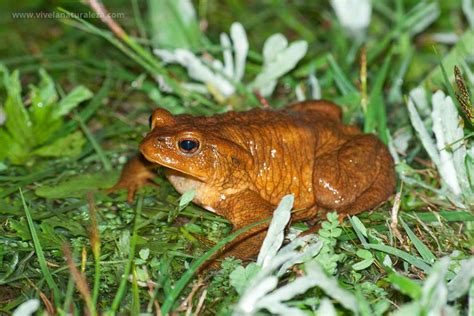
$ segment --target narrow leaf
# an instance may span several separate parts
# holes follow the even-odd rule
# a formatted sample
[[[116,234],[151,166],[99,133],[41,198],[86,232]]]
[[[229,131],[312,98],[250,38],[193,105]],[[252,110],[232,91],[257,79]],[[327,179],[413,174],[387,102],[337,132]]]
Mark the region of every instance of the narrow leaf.
[[[422,260],[417,258],[406,252],[389,246],[377,244],[371,244],[373,243],[369,244],[368,243],[368,247],[372,249],[377,250],[388,253],[392,255],[394,255],[415,266],[420,269],[428,273],[431,269],[431,267]]]
[[[407,233],[410,239],[424,260],[430,263],[435,263],[433,262],[437,259],[434,255],[429,249],[413,232],[409,227],[403,220],[404,219],[400,218],[400,221],[403,227]]]

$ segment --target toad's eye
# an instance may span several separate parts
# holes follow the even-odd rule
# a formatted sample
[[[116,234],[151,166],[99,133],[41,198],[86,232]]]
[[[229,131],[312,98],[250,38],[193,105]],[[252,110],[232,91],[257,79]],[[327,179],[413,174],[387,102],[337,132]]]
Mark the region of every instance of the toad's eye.
[[[152,127],[152,120],[153,118],[151,114],[148,119],[149,125],[150,130]]]
[[[184,139],[181,139],[178,144],[180,149],[183,153],[193,153],[197,151],[199,147],[199,141],[193,138],[188,138]]]

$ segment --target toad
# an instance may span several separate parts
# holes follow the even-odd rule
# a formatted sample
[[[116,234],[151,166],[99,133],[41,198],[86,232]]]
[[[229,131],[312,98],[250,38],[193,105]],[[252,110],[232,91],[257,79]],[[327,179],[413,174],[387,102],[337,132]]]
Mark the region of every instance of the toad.
[[[152,183],[151,179],[155,176],[154,168],[158,165],[166,168],[166,176],[179,193],[192,189],[195,191],[194,203],[229,220],[235,230],[270,217],[282,197],[288,194],[294,194],[294,209],[299,211],[292,214],[293,221],[325,218],[326,212],[335,211],[342,216],[355,214],[374,208],[388,199],[394,191],[396,181],[393,161],[386,146],[374,135],[362,133],[356,126],[343,125],[341,108],[329,101],[304,101],[280,110],[256,109],[245,112],[229,112],[208,117],[184,115],[173,115],[165,109],[156,109],[150,118],[151,130],[139,145],[142,156],[137,156],[127,163],[118,182],[111,190],[128,188],[128,199],[132,200],[136,190],[143,185]],[[251,259],[257,255],[269,224],[261,224],[239,236],[220,253],[218,257],[233,256],[242,259]]]

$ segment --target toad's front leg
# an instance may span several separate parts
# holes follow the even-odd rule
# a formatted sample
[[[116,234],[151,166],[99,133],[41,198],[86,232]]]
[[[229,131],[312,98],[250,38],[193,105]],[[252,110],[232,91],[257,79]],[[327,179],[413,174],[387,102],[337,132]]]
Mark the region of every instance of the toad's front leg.
[[[121,189],[127,189],[128,193],[127,198],[128,202],[133,202],[134,197],[137,190],[141,187],[148,185],[157,186],[157,184],[151,180],[156,176],[156,171],[157,165],[146,160],[143,155],[139,154],[130,159],[126,164],[123,169],[120,177],[117,183],[111,188],[106,191],[109,193],[114,192]]]
[[[273,211],[275,207],[259,196],[261,195],[249,190],[228,196],[223,202],[219,203],[218,208],[224,211],[222,215],[228,219],[233,225],[233,232],[248,225],[267,219],[270,219],[264,223],[258,225],[243,233],[237,237],[220,251],[213,259],[222,259],[228,256],[232,256],[244,260],[252,260],[257,256],[266,234]]]

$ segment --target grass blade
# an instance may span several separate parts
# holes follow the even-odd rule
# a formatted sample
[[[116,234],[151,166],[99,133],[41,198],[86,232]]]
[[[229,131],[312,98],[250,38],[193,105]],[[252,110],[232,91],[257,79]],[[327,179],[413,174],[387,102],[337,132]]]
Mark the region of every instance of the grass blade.
[[[434,263],[436,259],[434,255],[429,249],[413,232],[409,227],[403,220],[404,219],[400,218],[400,221],[403,227],[407,233],[410,239],[424,260],[430,263]]]
[[[426,263],[422,260],[417,258],[410,254],[404,251],[397,249],[393,247],[384,245],[374,244],[370,243],[372,244],[368,244],[368,247],[372,249],[381,251],[398,257],[427,273],[431,270],[431,267]]]
[[[328,61],[335,80],[336,84],[343,95],[346,95],[352,93],[357,93],[357,89],[353,86],[349,78],[345,75],[343,71],[339,66],[332,55],[328,53],[327,57],[327,61]]]
[[[391,51],[385,59],[383,65],[376,76],[374,84],[371,91],[367,111],[365,114],[364,132],[368,133],[377,130],[378,134],[382,141],[386,144],[388,143],[388,139],[386,121],[387,121],[385,109],[385,103],[383,97],[383,86],[387,76],[392,57]]]
[[[112,167],[110,162],[99,144],[96,140],[93,135],[89,129],[85,124],[80,116],[76,116],[76,120],[77,119],[82,130],[91,144],[94,149],[99,157],[106,171],[112,171]]]
[[[129,257],[123,273],[123,277],[122,278],[118,289],[115,297],[112,304],[111,309],[112,314],[114,314],[122,303],[122,299],[125,294],[126,285],[127,283],[129,274],[132,267],[133,261],[135,254],[135,250],[138,237],[138,232],[139,222],[141,214],[143,203],[143,196],[140,196],[137,206],[136,211],[135,220],[133,229],[133,233],[130,244],[130,248]]]
[[[362,246],[366,249],[368,248],[368,244],[366,239],[365,236],[367,236],[367,231],[365,227],[358,217],[354,216],[350,217],[349,216],[349,220],[356,234],[356,235],[361,242]]]
[[[60,306],[60,299],[61,295],[59,289],[57,285],[53,279],[51,274],[47,266],[46,261],[43,250],[38,237],[29,209],[27,205],[21,188],[19,188],[19,191],[25,213],[30,231],[34,246],[35,251],[38,258],[38,260],[42,274],[43,274],[48,285],[53,291],[55,304],[56,306]]]

